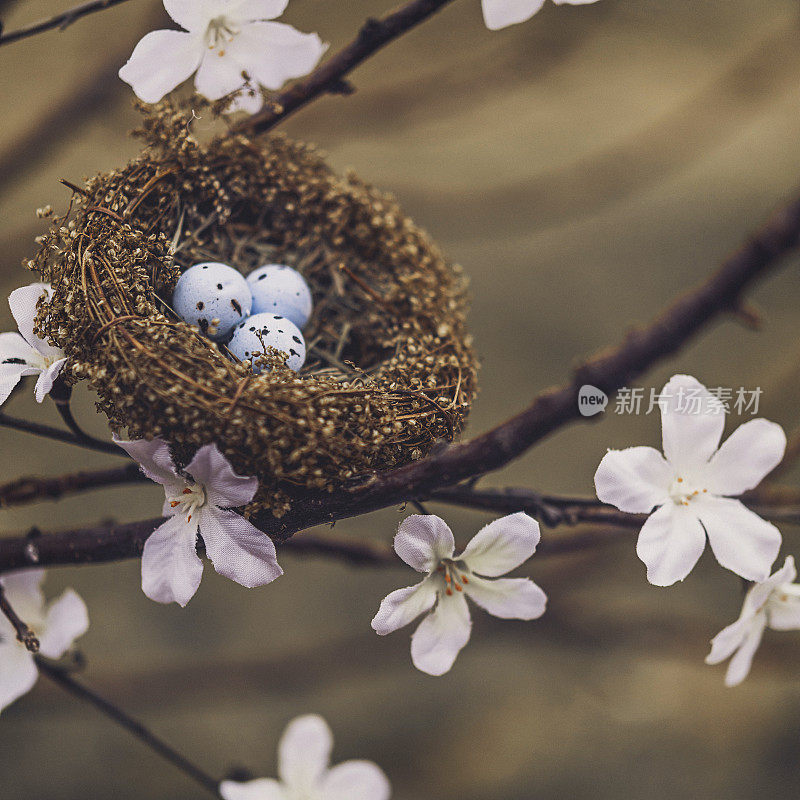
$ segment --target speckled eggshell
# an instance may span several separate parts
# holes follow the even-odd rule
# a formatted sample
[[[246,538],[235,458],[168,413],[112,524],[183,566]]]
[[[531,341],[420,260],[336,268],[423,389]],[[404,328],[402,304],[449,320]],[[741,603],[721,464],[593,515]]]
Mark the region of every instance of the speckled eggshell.
[[[307,323],[312,311],[313,304],[311,292],[304,278],[296,270],[284,265],[270,264],[258,268],[246,278],[253,297],[252,313],[269,313],[281,315],[291,320],[301,330]]]
[[[173,308],[185,322],[198,328],[203,334],[216,341],[224,340],[236,325],[250,314],[252,309],[252,296],[246,280],[238,271],[222,263],[208,262],[195,265],[186,270],[179,279],[173,295]]]
[[[301,331],[293,322],[283,316],[269,313],[259,313],[253,315],[238,325],[231,340],[227,346],[229,351],[241,361],[251,361],[267,353],[265,348],[270,347],[288,354],[287,366],[296,372],[303,366],[306,356],[306,346]],[[253,370],[257,373],[261,371],[261,366],[255,365]]]

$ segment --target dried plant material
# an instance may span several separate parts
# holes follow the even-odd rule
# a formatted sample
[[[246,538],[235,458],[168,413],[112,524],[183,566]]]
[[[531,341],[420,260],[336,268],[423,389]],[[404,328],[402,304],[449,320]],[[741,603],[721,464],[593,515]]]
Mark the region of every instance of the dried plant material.
[[[351,176],[337,177],[313,148],[276,135],[259,141],[240,136],[222,137],[202,147],[191,135],[188,114],[161,103],[144,118],[145,153],[123,169],[99,175],[75,193],[69,217],[55,219],[30,267],[53,285],[47,319],[39,318],[40,331],[70,357],[64,375],[71,381],[87,380],[115,432],[125,429],[130,438],[161,437],[170,442],[177,463],[185,465],[200,446],[215,442],[238,473],[257,476],[261,485],[246,514],[269,509],[280,516],[303,489],[331,489],[354,479],[422,457],[437,439],[452,439],[461,429],[476,389],[476,362],[465,327],[466,283],[459,268],[448,263],[433,242],[402,213],[394,201]],[[273,369],[258,375],[177,318],[167,303],[183,267],[205,260],[224,260],[246,274],[266,262],[284,263],[300,271],[314,294],[314,313],[305,331],[309,348],[307,364],[298,375],[285,367],[283,355],[273,351],[262,360]]]

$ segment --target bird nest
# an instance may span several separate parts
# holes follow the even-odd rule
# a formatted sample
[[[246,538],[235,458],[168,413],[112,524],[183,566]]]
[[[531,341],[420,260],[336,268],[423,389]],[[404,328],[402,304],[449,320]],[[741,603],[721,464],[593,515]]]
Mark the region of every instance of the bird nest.
[[[476,389],[476,362],[465,327],[466,293],[460,268],[449,263],[429,237],[401,212],[395,201],[352,176],[338,177],[313,148],[277,135],[257,140],[228,135],[201,146],[191,135],[184,113],[162,106],[144,118],[145,151],[125,168],[98,175],[74,190],[70,211],[52,224],[30,266],[53,285],[52,300],[38,315],[38,331],[68,353],[67,382],[88,381],[113,429],[132,438],[161,437],[170,443],[177,462],[186,464],[200,446],[214,441],[239,474],[258,476],[260,488],[245,513],[285,512],[296,495],[308,490],[328,490],[422,457],[440,439],[451,440],[461,429]],[[284,263],[300,271],[312,289],[315,310],[305,331],[309,356],[300,373],[290,371],[277,351],[269,355],[271,369],[258,374],[178,318],[168,303],[182,270],[200,261],[223,261],[246,273],[266,262]]]

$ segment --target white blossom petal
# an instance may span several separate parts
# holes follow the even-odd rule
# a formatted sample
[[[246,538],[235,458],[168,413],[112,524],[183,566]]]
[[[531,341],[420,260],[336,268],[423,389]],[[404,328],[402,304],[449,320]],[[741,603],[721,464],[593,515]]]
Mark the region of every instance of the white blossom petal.
[[[186,484],[185,480],[177,475],[170,451],[168,443],[161,439],[124,441],[113,435],[113,441],[130,455],[139,465],[144,475],[151,480],[170,489],[176,489]]]
[[[204,33],[211,20],[219,16],[228,15],[231,9],[237,5],[236,0],[163,0],[165,9],[171,18],[179,25],[188,31]]]
[[[38,675],[38,671],[32,655],[15,641],[0,642],[0,711],[25,694],[35,685]]]
[[[290,796],[278,782],[272,779],[257,779],[246,782],[224,781],[220,784],[219,791],[223,800],[291,800]]]
[[[663,451],[670,464],[679,471],[694,470],[705,465],[717,449],[722,435],[725,419],[724,408],[719,399],[710,394],[700,382],[688,375],[674,375],[663,388],[659,400],[661,410]]]
[[[34,616],[40,616],[45,602],[41,586],[46,572],[40,568],[18,570],[3,574],[0,578],[0,583],[3,587],[7,596],[19,614],[26,618]]]
[[[67,589],[60,598],[53,602],[47,612],[43,628],[38,636],[40,643],[40,651],[43,656],[54,659],[60,658],[69,648],[76,639],[87,632],[89,624],[87,608],[83,600],[71,589]]]
[[[493,521],[482,528],[470,541],[458,559],[466,564],[470,570],[484,576],[493,577],[504,574],[516,568],[532,556],[540,540],[540,530],[538,522],[523,512],[518,512]]]
[[[771,523],[766,521],[735,499],[715,497],[703,497],[691,502],[705,529],[714,554],[722,566],[749,580],[764,581],[769,577],[771,566],[778,554],[781,543],[781,532]]]
[[[386,776],[378,766],[372,762],[361,760],[350,760],[337,765],[330,769],[324,776],[319,791],[319,800],[388,800],[391,793],[390,784]]]
[[[229,15],[241,21],[266,20],[275,19],[283,14],[288,4],[288,0],[238,0]]]
[[[411,650],[412,660],[417,669],[431,675],[438,676],[444,674],[450,670],[459,652],[469,641],[471,630],[471,620],[466,600],[460,592],[449,597],[441,595],[435,608],[422,621],[412,637]]]
[[[267,584],[283,574],[283,570],[278,564],[275,546],[271,538],[237,513],[207,507],[201,510],[199,519],[200,533],[205,544],[206,552],[218,573],[249,589]]]
[[[464,585],[464,591],[468,597],[489,613],[498,618],[529,620],[540,618],[546,609],[547,596],[541,588],[528,578],[504,578],[488,580],[472,574]]]
[[[647,567],[647,578],[650,583],[659,586],[668,586],[686,577],[699,559],[705,547],[705,533],[697,516],[684,506],[667,503],[656,510],[645,522],[640,532],[637,544],[637,554]]]
[[[761,609],[770,598],[774,591],[786,584],[790,584],[798,577],[793,556],[789,555],[784,561],[784,565],[763,582],[755,583],[746,594],[741,616],[752,615]]]
[[[373,629],[380,635],[387,635],[407,625],[423,613],[430,610],[436,600],[436,591],[434,579],[427,577],[417,585],[396,590],[390,593],[381,603],[380,607],[371,624]]]
[[[711,650],[705,660],[705,664],[716,665],[729,658],[742,644],[747,637],[756,622],[754,616],[741,617],[720,631],[711,642]]]
[[[202,34],[181,32],[172,30],[158,30],[147,34],[140,40],[126,64],[119,71],[119,77],[130,85],[141,100],[147,103],[155,103],[162,99],[164,95],[189,78],[199,66],[205,50]],[[186,0],[194,5],[196,0]]]
[[[674,477],[673,469],[659,452],[652,447],[639,446],[620,450],[610,450],[602,459],[595,474],[594,481],[598,499],[628,513],[649,513],[653,508],[666,502],[669,498],[669,487]]]
[[[186,470],[198,483],[204,486],[208,503],[225,508],[242,506],[251,501],[258,487],[258,478],[241,476],[235,473],[229,462],[213,443],[199,448]]]
[[[725,678],[725,686],[732,687],[738,685],[746,678],[750,670],[753,658],[759,646],[766,625],[762,623],[753,626],[738,650],[731,659]]]
[[[24,365],[14,364],[0,364],[0,405],[6,401],[23,376],[38,374],[42,371],[37,368]]]
[[[184,607],[196,592],[201,580],[203,567],[202,562],[196,552],[197,525],[185,521],[182,516],[173,516],[156,529],[145,542],[142,555],[142,589],[149,598],[160,603],[176,602]]]
[[[43,296],[49,297],[51,293],[50,285],[40,282],[21,287],[11,292],[8,299],[10,308],[21,335],[32,348],[45,356],[56,358],[64,354],[61,350],[50,345],[34,333],[34,325],[39,299]]]
[[[755,419],[745,423],[738,427],[711,458],[705,472],[704,485],[711,494],[733,496],[742,494],[758,485],[783,459],[787,441],[782,426],[764,419]]]
[[[333,745],[333,737],[329,727],[323,718],[317,715],[310,714],[296,718],[289,723],[280,740],[278,748],[278,773],[283,783],[296,794],[301,795],[305,792],[310,795],[315,790],[328,766]]]
[[[52,389],[54,382],[61,372],[66,363],[67,359],[63,358],[56,361],[40,374],[35,387],[35,398],[38,403],[42,403]]]
[[[508,26],[526,21],[536,14],[544,6],[544,0],[482,0],[482,8],[486,27],[491,30],[498,30]]]
[[[275,90],[280,89],[286,81],[306,75],[315,67],[327,48],[316,33],[307,34],[283,23],[258,21],[246,24],[227,46],[227,52],[253,78],[268,89]]]
[[[411,567],[420,572],[431,572],[443,558],[450,558],[454,555],[455,543],[452,531],[443,519],[435,515],[410,515],[402,521],[394,540],[394,548],[398,556]]]
[[[777,589],[771,598],[767,612],[768,625],[773,629],[783,631],[800,629],[800,584],[785,584]]]
[[[45,363],[43,356],[24,339],[21,334],[14,332],[5,332],[0,334],[0,362],[5,363],[6,361],[17,362],[21,361],[38,371]],[[20,364],[14,364],[16,367]]]
[[[245,80],[242,75],[243,67],[231,57],[228,50],[215,50],[206,51],[195,76],[195,88],[198,93],[210,100],[217,100],[234,92],[245,84]]]

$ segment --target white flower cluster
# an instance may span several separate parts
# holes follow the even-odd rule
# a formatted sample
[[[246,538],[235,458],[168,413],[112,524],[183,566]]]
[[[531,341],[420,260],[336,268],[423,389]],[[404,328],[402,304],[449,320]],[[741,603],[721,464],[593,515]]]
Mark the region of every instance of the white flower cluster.
[[[83,600],[71,589],[66,590],[60,598],[47,605],[40,587],[45,572],[40,569],[29,569],[10,573],[0,576],[0,585],[9,604],[26,624],[33,630],[39,641],[41,655],[53,659],[61,658],[69,649],[75,640],[88,630],[88,614]],[[38,671],[33,654],[18,640],[12,624],[0,613],[0,711],[32,688],[38,678]]]
[[[137,45],[128,61],[119,72],[120,77],[131,86],[138,97],[146,103],[155,103],[194,74],[196,92],[212,101],[231,95],[232,101],[227,110],[254,113],[262,107],[264,101],[259,86],[276,91],[288,80],[305,75],[315,67],[327,48],[316,34],[305,34],[288,25],[273,21],[285,11],[289,0],[164,0],[164,7],[170,16],[184,31],[159,30],[147,34]]]
[[[719,564],[752,582],[739,620],[716,636],[707,663],[716,664],[735,653],[725,680],[730,687],[746,678],[765,626],[779,630],[800,629],[800,586],[792,583],[797,575],[791,555],[783,567],[770,576],[771,567],[780,549],[782,538],[778,529],[747,508],[737,497],[757,486],[783,459],[787,439],[781,426],[763,419],[750,420],[741,426],[720,446],[726,416],[719,400],[692,376],[676,375],[666,384],[660,396],[663,455],[652,447],[631,447],[624,450],[610,450],[602,460],[595,475],[597,498],[626,512],[649,514],[638,537],[637,554],[647,567],[647,578],[653,585],[668,586],[687,577],[703,553],[707,539]],[[686,396],[697,400],[690,405],[680,401]]]
[[[254,114],[265,104],[260,87],[270,90],[279,90],[286,81],[306,75],[315,67],[328,48],[317,34],[301,33],[291,26],[273,21],[286,10],[289,0],[163,0],[167,13],[183,30],[160,30],[149,33],[138,43],[128,61],[119,71],[120,78],[129,84],[142,101],[154,104],[193,75],[196,93],[212,101],[231,97],[227,112],[245,111]],[[544,5],[546,0],[481,0],[485,25],[491,30],[498,30],[531,19]],[[597,0],[552,0],[556,4],[584,5]]]
[[[35,390],[36,401],[41,403],[52,388],[54,382],[67,362],[63,350],[51,345],[33,332],[38,303],[43,298],[50,298],[51,286],[45,283],[35,283],[12,291],[8,299],[12,314],[17,324],[19,332],[0,333],[0,405],[6,401],[22,377],[38,375]]]

